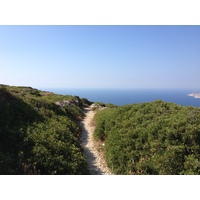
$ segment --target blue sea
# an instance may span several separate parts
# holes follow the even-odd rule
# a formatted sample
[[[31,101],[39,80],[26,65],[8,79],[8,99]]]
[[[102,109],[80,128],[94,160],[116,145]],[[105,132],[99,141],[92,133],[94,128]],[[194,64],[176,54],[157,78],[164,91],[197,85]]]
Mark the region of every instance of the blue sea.
[[[186,90],[160,90],[130,89],[49,89],[45,91],[50,91],[56,93],[56,94],[69,95],[78,96],[81,98],[86,98],[91,101],[96,102],[110,103],[115,104],[121,106],[121,105],[130,104],[136,103],[151,102],[155,100],[162,100],[168,102],[172,102],[180,105],[200,107],[200,99],[191,97],[192,96],[186,96],[190,93],[200,93],[200,91]]]

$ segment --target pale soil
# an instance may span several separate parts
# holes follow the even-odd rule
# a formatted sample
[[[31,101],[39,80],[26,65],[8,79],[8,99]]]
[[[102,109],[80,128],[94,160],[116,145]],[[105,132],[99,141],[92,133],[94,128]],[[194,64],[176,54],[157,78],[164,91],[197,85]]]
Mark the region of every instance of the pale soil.
[[[91,110],[88,108],[87,108],[84,110],[85,116],[84,120],[80,124],[82,128],[81,143],[84,150],[84,153],[86,157],[89,171],[93,175],[111,175],[111,173],[107,166],[106,165],[105,160],[103,154],[104,153],[99,150],[103,148],[102,144],[95,142],[93,138],[93,134],[95,127],[93,122],[94,114],[95,116],[95,111]]]

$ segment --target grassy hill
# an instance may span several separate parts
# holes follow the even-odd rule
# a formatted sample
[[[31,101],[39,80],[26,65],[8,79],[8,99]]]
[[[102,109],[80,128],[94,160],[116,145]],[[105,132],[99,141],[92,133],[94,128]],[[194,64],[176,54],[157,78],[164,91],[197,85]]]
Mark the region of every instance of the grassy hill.
[[[30,87],[19,87],[0,85],[0,174],[75,174],[79,175],[84,174],[88,174],[86,159],[80,144],[80,140],[81,129],[77,122],[84,117],[83,107],[93,104],[86,99],[81,99],[76,96],[54,94],[50,92],[41,91]],[[94,135],[95,139],[105,142],[104,150],[107,164],[114,174],[200,174],[200,109],[193,107],[187,107],[161,101],[155,101],[150,103],[136,104],[122,106],[106,105],[106,109],[100,109],[95,116],[96,127]]]
[[[79,140],[81,130],[76,122],[84,116],[82,109],[83,103],[79,97],[58,95],[48,92],[41,91],[28,87],[14,87],[2,85],[0,87],[0,169],[0,174],[88,174],[86,162]]]
[[[96,125],[94,136],[96,140],[101,140],[105,142],[105,155],[107,164],[112,170],[114,174],[200,174],[200,109],[193,107],[186,107],[177,105],[172,103],[168,103],[161,101],[155,101],[155,102],[139,104],[128,105],[115,108],[108,108],[98,112],[95,117]]]

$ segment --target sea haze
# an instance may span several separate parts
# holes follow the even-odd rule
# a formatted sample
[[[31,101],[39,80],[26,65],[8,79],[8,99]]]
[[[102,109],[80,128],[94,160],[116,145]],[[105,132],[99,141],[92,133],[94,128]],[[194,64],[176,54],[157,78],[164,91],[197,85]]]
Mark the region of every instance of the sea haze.
[[[180,105],[200,107],[200,99],[191,97],[192,96],[186,96],[189,94],[194,92],[198,92],[200,91],[182,90],[174,90],[176,89],[170,90],[159,90],[133,89],[44,89],[44,90],[53,92],[57,94],[78,96],[81,98],[86,98],[91,101],[97,102],[110,103],[115,104],[121,106],[121,105],[130,104],[136,103],[151,102],[155,100],[162,100],[168,102],[172,102]]]

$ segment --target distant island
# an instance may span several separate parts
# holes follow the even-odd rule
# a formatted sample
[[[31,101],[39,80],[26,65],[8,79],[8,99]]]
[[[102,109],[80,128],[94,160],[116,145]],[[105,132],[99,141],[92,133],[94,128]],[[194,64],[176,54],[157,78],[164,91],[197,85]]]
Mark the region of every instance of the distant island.
[[[200,93],[192,93],[187,95],[195,98],[200,98]]]

